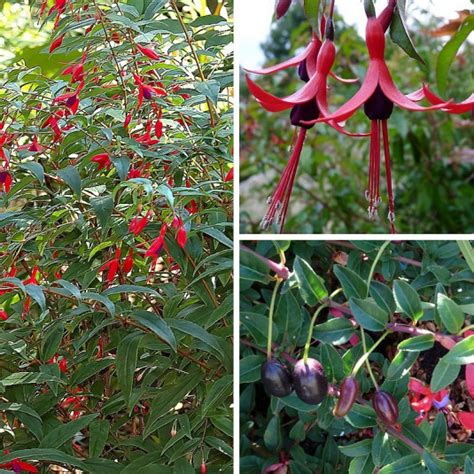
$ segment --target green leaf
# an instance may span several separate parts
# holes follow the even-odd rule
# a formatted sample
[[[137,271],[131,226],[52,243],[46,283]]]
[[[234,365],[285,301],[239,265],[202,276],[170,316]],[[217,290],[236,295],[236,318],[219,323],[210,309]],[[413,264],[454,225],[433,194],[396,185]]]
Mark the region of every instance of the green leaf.
[[[471,271],[474,272],[474,250],[471,245],[470,241],[466,240],[459,240],[457,242],[460,249]]]
[[[370,294],[378,306],[383,309],[389,314],[393,314],[396,310],[396,304],[393,295],[392,290],[386,285],[380,282],[376,281],[372,281],[370,285]]]
[[[435,340],[434,335],[427,334],[429,335],[424,335],[412,337],[406,339],[399,344],[398,349],[405,351],[418,351],[416,352],[432,349]]]
[[[209,392],[208,392],[204,401],[202,407],[203,416],[206,416],[209,410],[214,409],[221,407],[222,403],[230,397],[232,393],[233,385],[233,375],[225,375],[211,385]]]
[[[46,300],[44,294],[43,289],[41,286],[33,284],[28,284],[24,287],[26,294],[28,294],[35,301],[36,301],[42,310],[45,311],[46,309]]]
[[[265,360],[264,355],[252,355],[244,357],[240,361],[240,373],[239,380],[240,384],[251,383],[259,381],[261,376],[260,373],[262,364]]]
[[[110,425],[109,421],[96,419],[90,423],[89,428],[89,458],[99,458],[107,442],[108,437],[109,433]]]
[[[430,385],[433,392],[437,392],[450,384],[458,377],[462,365],[451,364],[446,362],[445,357],[444,357],[439,360],[433,372]]]
[[[439,412],[432,426],[431,435],[428,443],[427,448],[440,454],[444,454],[446,448],[447,440],[447,425],[446,421],[445,416],[442,412]]]
[[[95,413],[90,415],[86,415],[68,423],[58,426],[48,433],[46,435],[40,443],[39,448],[59,448],[71,439],[81,430],[88,426],[90,422],[99,416],[99,413]]]
[[[176,352],[177,348],[176,340],[174,335],[170,328],[160,316],[154,313],[148,311],[140,310],[135,311],[130,314],[134,319],[142,325],[151,330],[162,340],[166,343]]]
[[[204,82],[194,82],[194,86],[197,91],[204,95],[211,100],[214,105],[217,105],[220,89],[220,83],[215,80],[208,80]]]
[[[373,439],[366,439],[361,441],[360,441],[346,445],[337,446],[344,456],[353,457],[365,456],[371,453]]]
[[[394,281],[393,290],[395,300],[397,304],[404,313],[416,322],[423,316],[423,312],[420,299],[417,292],[413,288],[413,287],[406,282],[401,280]]]
[[[152,403],[149,417],[146,424],[143,436],[146,437],[154,431],[154,425],[158,419],[165,415],[187,396],[204,378],[204,374],[202,370],[197,367],[193,367],[190,371],[188,375],[180,375],[178,379],[173,383],[160,389],[157,393]]]
[[[46,361],[52,358],[56,352],[57,352],[63,337],[64,331],[64,325],[62,321],[57,321],[55,324],[51,325],[45,333],[43,333],[41,340],[41,348],[42,360]]]
[[[102,303],[107,310],[111,316],[115,315],[115,306],[111,300],[105,296],[94,292],[85,292],[81,295],[85,299],[90,299]]]
[[[451,349],[447,355],[443,357],[446,363],[451,364],[461,364],[461,365],[474,363],[474,334],[465,338],[459,342]]]
[[[345,417],[348,423],[357,428],[369,428],[377,425],[375,411],[371,407],[367,405],[362,405],[356,402],[353,406],[351,410]]]
[[[80,200],[81,196],[82,188],[81,178],[79,173],[75,167],[70,165],[65,168],[57,171],[57,175],[67,184]]]
[[[357,274],[349,268],[338,265],[334,265],[334,273],[340,282],[347,300],[352,297],[364,299],[367,295],[367,285],[365,281]]]
[[[320,347],[321,353],[320,357],[320,361],[324,368],[325,368],[326,376],[329,380],[341,381],[345,377],[344,371],[343,362],[341,357],[337,350],[331,345],[323,343]]]
[[[461,329],[464,323],[464,314],[461,308],[455,302],[445,295],[441,293],[437,293],[437,300],[436,304],[438,313],[444,325],[449,332],[453,334],[457,334]]]
[[[113,209],[114,205],[112,197],[109,195],[103,196],[91,199],[90,203],[97,217],[102,228],[106,227],[110,219]]]
[[[38,180],[42,184],[44,184],[45,180],[44,168],[43,167],[40,163],[34,162],[25,162],[27,163],[22,163],[18,165],[21,168],[30,171]]]
[[[396,461],[381,468],[378,474],[396,474],[401,473],[405,474],[414,473],[419,473],[422,469],[420,457],[417,453],[412,455],[404,456]]]
[[[61,379],[47,374],[38,373],[30,372],[16,372],[0,380],[0,387],[3,386],[3,387],[20,385],[27,384],[39,384],[47,382],[57,382],[62,383]]]
[[[139,345],[143,336],[143,333],[132,333],[121,340],[117,348],[116,359],[116,371],[118,384],[128,407],[131,409],[130,402],[130,398],[132,393],[135,371],[137,366]]]
[[[346,343],[354,333],[354,327],[348,319],[344,318],[333,318],[326,322],[318,325],[315,325],[313,333],[313,337],[323,342],[338,345]]]
[[[425,464],[431,474],[442,474],[451,473],[453,469],[453,466],[447,462],[436,458],[433,454],[426,450],[425,449],[422,456]]]
[[[328,293],[324,284],[324,280],[319,276],[316,273],[306,261],[297,256],[295,260],[294,267],[295,276],[299,286],[301,295],[306,303],[310,306],[314,306],[321,300],[327,297]]]
[[[272,417],[265,430],[264,435],[264,442],[266,447],[272,452],[276,452],[281,444],[282,443],[282,439],[280,427],[280,415],[275,415],[277,416]]]
[[[387,378],[390,380],[395,380],[399,379],[408,372],[418,358],[419,353],[415,351],[408,351],[400,350],[396,355],[389,366],[387,374]]]
[[[77,468],[84,470],[84,472],[88,472],[87,465],[79,459],[56,449],[47,449],[49,448],[42,449],[34,448],[30,449],[16,450],[8,454],[0,455],[0,464],[6,463],[15,459],[19,459],[33,461],[48,461],[56,463],[79,467]]]
[[[319,31],[319,16],[320,0],[304,0],[304,10],[307,18],[314,32],[315,31]]]
[[[416,50],[407,28],[405,14],[405,0],[397,0],[397,6],[395,9],[390,28],[390,36],[393,42],[399,46],[411,57],[421,63],[425,64],[423,60]]]
[[[474,29],[474,15],[469,15],[464,21],[454,36],[448,41],[439,54],[436,66],[436,78],[439,91],[441,95],[444,95],[446,91],[447,82],[449,71],[458,51],[469,35]]]
[[[167,323],[170,328],[174,329],[189,335],[203,342],[214,349],[218,353],[224,358],[224,354],[220,344],[217,338],[213,335],[198,325],[190,321],[186,321],[177,319],[165,319],[164,322]]]
[[[364,300],[356,298],[351,298],[349,302],[351,310],[357,322],[365,329],[378,332],[384,330],[388,322],[388,313],[375,304],[372,299],[366,299]]]
[[[245,248],[241,248],[240,257],[240,280],[247,280],[251,282],[258,282],[266,284],[270,281],[269,274],[269,269],[267,265],[262,261],[254,256],[251,252],[247,252]]]
[[[10,412],[19,419],[34,436],[39,440],[41,440],[43,436],[43,432],[42,421],[41,416],[34,410],[30,407],[24,404],[16,403],[0,403],[0,412]]]
[[[150,287],[134,285],[117,285],[106,290],[103,294],[107,296],[112,295],[126,293],[137,293],[150,294],[154,296],[159,298],[160,294],[154,289]]]

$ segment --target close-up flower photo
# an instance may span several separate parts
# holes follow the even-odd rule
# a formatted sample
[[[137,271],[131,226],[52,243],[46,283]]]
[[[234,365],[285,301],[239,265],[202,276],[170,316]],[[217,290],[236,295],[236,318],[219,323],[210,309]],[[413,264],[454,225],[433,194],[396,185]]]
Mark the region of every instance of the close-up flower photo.
[[[473,231],[472,157],[473,145],[472,113],[474,104],[472,74],[472,41],[469,36],[474,26],[469,0],[449,2],[422,0],[404,1],[390,0],[366,1],[326,0],[282,1],[263,0],[258,8],[260,15],[255,28],[237,26],[240,49],[240,229],[243,234],[268,233],[354,234],[377,233],[468,233]],[[250,0],[242,0],[238,20],[251,6]]]

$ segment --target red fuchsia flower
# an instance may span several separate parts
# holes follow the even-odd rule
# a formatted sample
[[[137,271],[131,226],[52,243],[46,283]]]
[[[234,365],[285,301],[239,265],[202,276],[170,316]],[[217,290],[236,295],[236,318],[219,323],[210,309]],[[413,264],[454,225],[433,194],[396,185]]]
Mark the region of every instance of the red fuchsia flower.
[[[132,119],[132,113],[128,113],[126,117],[124,123],[124,128],[127,129]]]
[[[12,183],[12,177],[9,171],[0,169],[0,192],[3,192],[7,193],[10,191]]]
[[[31,464],[23,461],[18,458],[13,459],[13,460],[3,464],[0,464],[0,469],[10,470],[16,473],[28,472],[35,473],[39,472],[37,468]],[[8,450],[4,450],[5,456],[11,452]]]
[[[84,78],[84,65],[86,58],[86,52],[84,52],[82,56],[81,60],[78,64],[74,64],[66,68],[62,73],[62,75],[71,75],[71,83],[79,82],[83,82]]]
[[[58,124],[58,120],[61,116],[62,115],[58,112],[64,112],[59,110],[56,114],[52,114],[45,120],[41,126],[41,128],[45,128],[49,127],[53,130],[55,135],[54,140],[55,141],[61,141],[62,137],[62,133],[61,129]]]
[[[146,47],[144,47],[138,44],[136,44],[136,46],[141,53],[151,59],[155,60],[159,60],[161,58],[160,57],[153,49]]]
[[[37,136],[33,136],[32,141],[32,143],[29,143],[18,147],[17,149],[20,150],[27,150],[33,152],[42,153],[46,148],[39,143],[38,138]]]
[[[430,103],[434,105],[447,104],[445,108],[440,109],[451,114],[461,114],[469,112],[474,109],[474,93],[470,95],[467,99],[459,103],[447,102],[442,99],[433,92],[431,90],[427,84],[423,84],[422,88],[410,94],[408,97],[415,102],[419,101],[423,99],[427,99]]]
[[[110,170],[112,163],[108,154],[109,153],[99,153],[101,154],[94,155],[91,159],[91,161],[97,163],[98,165],[98,170],[101,170],[105,168],[108,170]]]
[[[145,254],[145,257],[152,257],[152,266],[154,267],[159,256],[164,246],[165,242],[165,238],[166,232],[168,227],[166,223],[164,223],[161,228],[159,236],[154,240]]]
[[[224,182],[232,182],[234,178],[234,168],[232,167],[226,175],[224,179]]]
[[[131,179],[145,177],[149,177],[150,173],[149,169],[151,165],[150,163],[148,163],[141,165],[138,169],[133,166],[131,167],[127,176],[127,179]]]
[[[59,47],[60,47],[63,41],[65,35],[63,34],[62,34],[52,42],[50,46],[49,51],[51,53]]]
[[[127,274],[132,270],[134,263],[133,249],[131,248],[130,247],[129,252],[124,262],[123,267],[124,273]]]
[[[59,368],[62,373],[67,373],[68,371],[68,366],[67,359],[63,357],[59,360],[60,355],[56,354],[54,356],[50,358],[47,362],[49,364],[58,364]]]
[[[99,273],[108,270],[107,277],[106,279],[109,284],[113,282],[120,268],[120,261],[121,249],[117,247],[114,258],[107,262],[99,268]]]
[[[26,279],[23,282],[24,285],[38,285],[39,271],[39,269],[37,265],[35,265],[30,276]],[[28,312],[29,312],[31,304],[31,298],[32,297],[28,296],[25,301],[23,308],[23,315],[21,316],[25,317]]]
[[[175,215],[173,221],[173,227],[178,229],[176,239],[179,246],[184,250],[187,240],[187,233],[184,226],[183,220]]]
[[[80,104],[79,95],[84,86],[84,81],[81,81],[76,91],[70,92],[59,96],[54,99],[53,103],[63,103],[66,107],[70,109],[72,113],[76,113]]]
[[[135,140],[137,142],[143,145],[150,146],[157,144],[159,142],[159,138],[154,140],[151,136],[151,134],[153,129],[153,125],[151,120],[148,120],[146,126],[145,131],[146,132],[142,134],[136,133],[138,134],[133,134],[132,136]]]
[[[70,391],[71,395],[65,398],[59,405],[62,409],[67,410],[71,412],[71,418],[76,419],[80,416],[83,402],[87,401],[87,396],[82,395],[81,389],[78,387],[75,389]]]
[[[137,74],[134,73],[133,76],[136,84],[138,85],[139,89],[138,103],[137,108],[141,107],[143,103],[143,99],[150,100],[156,95],[159,96],[166,96],[167,94],[164,88],[151,86],[144,83]]]
[[[446,103],[425,107],[420,106],[399,91],[393,81],[384,59],[385,47],[385,32],[389,25],[396,5],[396,0],[389,0],[389,4],[378,17],[369,17],[366,28],[366,42],[370,59],[367,74],[360,89],[351,99],[330,115],[303,123],[310,125],[322,121],[332,121],[341,122],[346,120],[350,117],[363,105],[365,113],[371,121],[371,135],[369,177],[369,185],[365,194],[369,204],[368,212],[371,218],[376,217],[378,207],[381,201],[380,192],[380,160],[381,156],[380,145],[381,137],[383,141],[388,197],[389,217],[391,232],[395,234],[395,211],[392,184],[390,160],[390,153],[387,122],[392,113],[394,104],[409,111],[426,111],[439,109],[446,107]]]
[[[129,232],[134,234],[136,238],[142,231],[143,231],[148,224],[152,215],[151,211],[148,211],[145,216],[141,217],[139,216],[135,216],[132,220],[129,225]]]
[[[447,406],[450,402],[449,397],[449,389],[443,389],[437,392],[432,392],[429,386],[424,384],[416,378],[410,378],[408,388],[411,393],[409,395],[411,407],[420,414],[415,421],[418,426],[423,420],[427,418],[429,411],[434,407],[438,410],[440,410]]]
[[[8,318],[8,314],[5,310],[1,309],[0,312],[0,318],[2,321],[6,321]]]

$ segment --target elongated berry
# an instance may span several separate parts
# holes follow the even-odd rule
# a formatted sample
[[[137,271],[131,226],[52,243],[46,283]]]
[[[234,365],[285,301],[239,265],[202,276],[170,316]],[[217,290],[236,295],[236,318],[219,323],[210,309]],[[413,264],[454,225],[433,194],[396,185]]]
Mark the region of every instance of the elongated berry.
[[[278,0],[276,6],[275,15],[276,13],[276,18],[279,19],[286,14],[290,6],[291,6],[292,0]]]
[[[284,397],[290,394],[293,390],[292,383],[292,378],[290,373],[286,367],[277,360],[272,359],[264,363],[261,368],[261,380],[267,393],[277,397]]]
[[[340,393],[338,401],[335,408],[333,412],[336,417],[343,417],[349,412],[353,405],[356,399],[359,392],[359,384],[354,377],[350,376],[345,378],[342,383],[340,387]]]
[[[374,409],[377,415],[381,421],[388,425],[393,425],[397,423],[399,414],[399,411],[397,402],[393,396],[387,392],[380,390],[375,393],[372,401]]]
[[[301,400],[309,404],[319,404],[326,397],[328,390],[328,382],[324,373],[324,370],[319,361],[310,358],[305,363],[304,359],[297,362],[294,368],[293,375],[293,382],[296,393]]]

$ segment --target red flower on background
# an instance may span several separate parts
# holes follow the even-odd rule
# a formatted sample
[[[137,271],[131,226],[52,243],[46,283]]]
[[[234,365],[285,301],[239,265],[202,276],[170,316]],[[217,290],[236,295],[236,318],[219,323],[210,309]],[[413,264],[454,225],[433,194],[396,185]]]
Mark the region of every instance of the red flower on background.
[[[4,192],[7,193],[10,191],[12,183],[12,177],[9,171],[5,170],[0,170],[0,192]]]
[[[33,136],[32,141],[32,143],[29,143],[18,147],[18,150],[26,150],[34,152],[42,153],[46,148],[39,143],[38,138],[37,136]]]
[[[0,311],[0,318],[2,321],[6,321],[8,319],[8,315],[6,311],[2,309]]]
[[[138,44],[136,44],[136,46],[142,54],[154,60],[159,60],[160,58],[160,56],[154,50],[150,48],[144,47]]]
[[[63,94],[57,97],[53,101],[53,103],[64,103],[64,105],[70,109],[72,113],[76,113],[78,109],[80,103],[79,94],[84,86],[84,81],[81,81],[76,91],[71,92]]]
[[[148,224],[152,215],[151,211],[148,211],[145,216],[141,217],[139,216],[135,216],[132,220],[129,225],[129,232],[134,234],[136,238],[145,228]]]
[[[0,469],[11,470],[17,473],[28,472],[35,473],[39,472],[37,468],[31,464],[23,461],[18,458],[13,459],[13,460],[3,464],[0,464]],[[4,450],[4,454],[8,454],[11,452],[8,450]]]
[[[95,155],[91,158],[91,161],[97,163],[98,165],[98,170],[104,169],[105,168],[108,170],[110,170],[112,163],[108,154],[109,153],[103,153]]]
[[[114,258],[107,262],[99,268],[99,272],[105,272],[105,270],[108,270],[107,277],[107,282],[112,284],[120,268],[120,261],[121,249],[117,247]]]
[[[151,138],[151,133],[153,129],[153,125],[151,120],[148,120],[146,126],[145,133],[141,134],[133,134],[132,136],[135,140],[135,141],[144,145],[151,146],[156,144],[159,142],[159,138],[155,139]]]
[[[184,226],[183,220],[175,215],[173,219],[173,227],[178,229],[176,239],[179,246],[180,246],[183,250],[185,246],[187,241],[187,233]]]
[[[45,120],[41,126],[41,128],[51,127],[54,132],[55,136],[54,140],[59,142],[62,138],[62,133],[61,129],[58,124],[58,118],[62,117],[64,114],[64,110],[63,112],[62,110],[52,114]]]
[[[228,172],[225,177],[224,180],[224,182],[229,182],[233,181],[234,177],[234,168],[232,167]]]
[[[63,373],[67,373],[68,371],[68,365],[67,360],[64,356],[59,360],[60,355],[56,354],[54,356],[50,358],[47,362],[49,364],[53,364],[57,363],[61,372]]]
[[[369,17],[366,28],[366,42],[370,59],[367,73],[360,89],[351,99],[330,115],[313,120],[302,122],[308,125],[323,121],[329,121],[342,122],[351,117],[363,105],[365,113],[371,121],[371,137],[369,175],[369,182],[366,197],[369,202],[368,214],[372,218],[377,217],[377,209],[381,201],[380,194],[380,163],[381,159],[380,142],[383,137],[388,197],[389,218],[391,232],[395,233],[395,213],[391,174],[390,153],[387,122],[392,113],[394,104],[409,111],[426,111],[440,109],[447,106],[446,102],[428,107],[422,107],[400,92],[394,83],[385,61],[385,32],[389,25],[396,5],[396,0],[390,0],[389,4],[378,17]]]
[[[80,82],[82,82],[84,78],[84,65],[86,57],[86,52],[84,52],[82,56],[81,60],[78,64],[74,64],[66,68],[62,73],[62,75],[71,75],[71,83]]]
[[[166,96],[167,94],[165,90],[160,87],[155,87],[145,84],[138,75],[134,73],[133,75],[135,82],[139,88],[138,103],[137,108],[141,107],[143,103],[143,99],[149,100],[153,98],[155,95],[160,96]]]
[[[434,407],[438,410],[440,410],[448,405],[450,401],[449,398],[449,389],[443,389],[437,392],[432,392],[429,386],[426,385],[422,382],[415,378],[410,378],[408,385],[409,392],[413,392],[409,396],[411,407],[420,414],[415,421],[418,426],[423,420],[427,418],[429,411]]]
[[[79,417],[81,413],[82,404],[87,400],[87,396],[82,395],[81,389],[78,387],[70,392],[71,395],[65,398],[59,405],[61,408],[72,412],[71,418],[75,419]]]
[[[63,34],[62,34],[52,42],[50,46],[49,51],[51,53],[59,47],[60,47],[63,41],[65,35]]]
[[[154,240],[145,254],[145,257],[152,257],[152,266],[155,266],[157,260],[164,246],[165,242],[164,238],[168,227],[166,223],[164,223],[161,228],[159,236]]]
[[[474,413],[470,412],[466,412],[462,411],[457,413],[458,419],[465,429],[469,430],[474,431]]]
[[[472,111],[474,108],[474,93],[470,95],[467,99],[459,103],[449,102],[448,103],[442,99],[433,92],[431,90],[427,84],[423,84],[423,87],[419,90],[413,93],[408,96],[411,100],[415,101],[419,101],[423,99],[427,99],[430,103],[434,105],[447,104],[446,107],[440,110],[445,111],[451,114],[461,114]]]
[[[129,252],[124,262],[123,267],[124,273],[127,274],[132,270],[134,263],[133,250],[134,249],[130,248]]]

